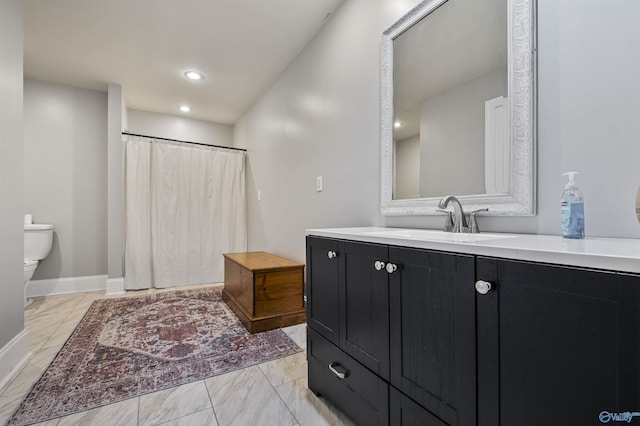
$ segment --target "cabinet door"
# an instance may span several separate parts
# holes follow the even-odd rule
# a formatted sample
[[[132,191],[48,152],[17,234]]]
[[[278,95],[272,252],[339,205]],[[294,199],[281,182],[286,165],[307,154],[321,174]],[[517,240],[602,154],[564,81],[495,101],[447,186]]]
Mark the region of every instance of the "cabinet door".
[[[339,345],[339,299],[339,254],[336,240],[314,237],[307,237],[307,286],[306,290],[307,300],[307,325],[336,345]]]
[[[391,386],[389,390],[390,410],[390,425],[395,426],[448,426],[446,424],[406,396]]]
[[[385,380],[389,380],[389,295],[388,274],[385,269],[378,270],[374,267],[377,261],[386,264],[387,256],[387,247],[383,245],[348,242],[342,242],[340,246],[341,288],[342,295],[341,314],[341,346],[344,351]]]
[[[474,287],[475,265],[473,256],[458,255],[424,250],[389,247],[390,262],[397,264],[397,270],[390,275],[391,313],[391,383],[397,388],[449,425],[474,425],[476,421],[476,382],[475,291]]]
[[[612,273],[524,262],[478,258],[477,278],[490,282],[493,288],[486,294],[477,296],[479,397],[479,425],[535,425],[600,424],[600,414],[640,412],[640,314],[640,278]]]

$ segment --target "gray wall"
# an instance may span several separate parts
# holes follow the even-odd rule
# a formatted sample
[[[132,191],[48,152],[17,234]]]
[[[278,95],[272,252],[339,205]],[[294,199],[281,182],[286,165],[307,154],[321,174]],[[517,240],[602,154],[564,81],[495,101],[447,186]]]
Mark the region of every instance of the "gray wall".
[[[23,257],[23,198],[22,193],[23,169],[23,144],[22,140],[23,124],[22,116],[23,94],[23,6],[21,0],[2,0],[0,4],[0,286],[2,293],[0,300],[0,349],[24,329],[23,305],[23,272],[20,262]]]
[[[131,133],[142,134],[152,136],[225,146],[232,146],[233,127],[229,125],[210,122],[182,117],[128,109],[128,121],[127,130]]]
[[[106,117],[107,127],[106,131],[107,145],[107,194],[108,210],[107,214],[108,244],[107,262],[108,280],[121,279],[124,274],[123,258],[124,248],[124,148],[122,140],[122,133],[127,119],[122,87],[116,84],[109,84],[107,94],[107,110]],[[107,292],[115,291],[107,281]]]
[[[378,0],[347,0],[336,12],[323,29],[290,64],[273,85],[234,127],[234,144],[249,149],[247,175],[249,249],[270,251],[300,261],[304,260],[305,228],[369,225],[385,223],[380,215],[379,116],[379,46],[382,32],[408,9],[397,7],[394,2]],[[316,193],[316,176],[323,176],[324,190]],[[261,189],[262,201],[257,200],[256,191]]]
[[[379,45],[382,31],[417,2],[394,2],[386,0],[347,0],[320,32],[289,66],[272,86],[235,126],[234,141],[237,146],[248,148],[249,250],[267,250],[304,261],[304,228],[361,225],[377,225],[437,228],[442,226],[442,217],[380,217],[379,112]],[[637,102],[640,97],[640,58],[630,53],[640,42],[640,31],[635,18],[640,15],[640,3],[635,0],[616,0],[609,2],[594,0],[570,1],[538,0],[539,133],[538,150],[538,216],[479,218],[481,229],[488,231],[559,234],[559,198],[564,185],[563,171],[577,169],[582,173],[578,178],[586,197],[586,232],[588,236],[640,237],[640,227],[634,213],[634,197],[640,181],[640,125]],[[315,176],[324,175],[325,192],[315,193]],[[262,190],[262,202],[255,196],[257,188]]]
[[[53,249],[48,257],[38,266],[33,279],[43,279],[107,274],[107,132],[106,128],[107,108],[107,95],[103,92],[26,79],[24,90],[24,213],[32,213],[36,223],[52,223],[55,227]]]
[[[395,199],[420,198],[420,179],[421,171],[420,148],[420,134],[401,140],[394,141],[394,161],[393,174],[394,178],[393,197]]]
[[[567,179],[559,174],[576,169],[582,173],[576,178],[585,193],[585,228],[587,236],[640,237],[640,226],[635,216],[634,198],[640,181],[640,126],[638,101],[640,97],[640,56],[632,53],[640,43],[640,27],[637,19],[640,14],[640,2],[633,0],[616,0],[604,2],[596,0],[574,1],[540,0],[538,9],[539,19],[538,35],[539,41],[539,103],[538,192],[539,214],[534,232],[559,234],[559,198]]]

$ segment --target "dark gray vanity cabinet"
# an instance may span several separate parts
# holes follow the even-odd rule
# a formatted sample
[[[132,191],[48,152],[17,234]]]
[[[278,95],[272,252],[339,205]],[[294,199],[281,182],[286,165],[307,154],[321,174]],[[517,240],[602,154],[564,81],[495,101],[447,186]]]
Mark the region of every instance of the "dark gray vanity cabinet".
[[[307,237],[309,388],[337,405],[361,425],[417,425],[502,426],[602,424],[601,419],[620,413],[640,413],[640,275],[377,244]]]
[[[308,317],[307,324],[319,334],[343,350],[362,364],[386,380],[389,378],[389,310],[388,275],[385,270],[379,271],[374,268],[375,261],[387,258],[387,247],[380,245],[307,237],[307,307]]]
[[[390,282],[391,330],[391,384],[449,425],[472,425],[476,423],[476,374],[475,291],[474,287],[475,261],[473,256],[399,247],[389,247],[389,261],[397,265],[397,270],[389,275]]]
[[[447,424],[436,417],[414,401],[391,386],[390,389],[390,424],[394,425],[411,426],[448,426]]]
[[[389,424],[389,388],[388,383],[375,374],[317,333],[312,328],[308,326],[307,333],[308,386],[317,395],[325,398],[345,413],[359,425],[383,426]]]
[[[380,245],[307,237],[307,303],[309,387],[313,392],[326,398],[360,424],[375,425],[387,425],[389,421],[388,403],[389,353],[389,308],[388,279],[386,271],[374,269],[375,262],[387,258],[387,247]]]
[[[385,380],[389,381],[389,288],[388,273],[380,264],[386,262],[388,255],[388,248],[383,245],[343,241],[339,246],[341,302],[340,318],[341,330],[341,338],[340,347],[353,358]],[[376,269],[376,261],[380,269]]]
[[[307,237],[306,254],[306,266],[307,278],[306,295],[307,325],[335,345],[339,345],[340,339],[340,330],[339,315],[340,303],[338,248],[338,241],[330,239]]]
[[[478,362],[478,425],[577,425],[600,424],[600,413],[640,412],[640,277],[631,275],[525,262],[477,257],[477,278],[492,283],[491,291],[477,296]]]
[[[399,248],[383,245],[307,237],[307,279],[309,386],[312,391],[325,397],[341,408],[357,422],[370,425],[373,417],[377,424],[412,424],[406,419],[422,419],[418,424],[475,424],[475,320],[474,257],[417,249]],[[375,405],[372,401],[379,398],[383,388],[387,389],[385,405]],[[338,320],[338,339],[327,330],[335,328],[334,320]],[[370,395],[354,390],[364,382],[369,382],[363,387]],[[388,406],[391,401],[394,410],[389,418]],[[317,271],[324,265],[329,265],[327,271]],[[324,306],[330,299],[334,306]],[[322,355],[319,347],[325,348]]]

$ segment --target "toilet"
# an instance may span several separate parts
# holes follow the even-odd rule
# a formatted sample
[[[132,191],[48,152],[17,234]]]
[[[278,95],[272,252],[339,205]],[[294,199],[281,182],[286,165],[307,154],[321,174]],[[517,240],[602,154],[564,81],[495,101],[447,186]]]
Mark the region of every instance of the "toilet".
[[[40,260],[45,259],[51,251],[53,239],[53,225],[47,224],[28,224],[24,223],[24,276],[25,308],[31,304],[32,300],[27,298],[26,293],[27,291],[26,286],[33,275],[38,265]]]

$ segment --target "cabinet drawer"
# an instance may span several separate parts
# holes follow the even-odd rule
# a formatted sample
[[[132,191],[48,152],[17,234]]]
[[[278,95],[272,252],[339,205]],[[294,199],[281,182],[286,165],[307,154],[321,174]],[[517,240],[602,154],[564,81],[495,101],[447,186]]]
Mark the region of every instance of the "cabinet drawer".
[[[307,328],[308,346],[307,344],[309,374],[308,378],[309,388],[316,394],[324,397],[345,413],[358,424],[367,425],[389,425],[388,398],[388,384],[311,329]],[[343,374],[343,379],[337,376]]]

